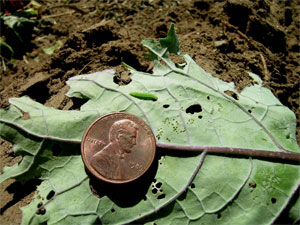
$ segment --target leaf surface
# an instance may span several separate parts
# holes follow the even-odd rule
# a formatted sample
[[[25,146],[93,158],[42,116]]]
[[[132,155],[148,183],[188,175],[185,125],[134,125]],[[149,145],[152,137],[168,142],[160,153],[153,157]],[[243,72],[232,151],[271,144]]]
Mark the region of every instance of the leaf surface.
[[[269,90],[263,87],[260,78],[254,74],[249,73],[253,80],[253,85],[246,87],[240,94],[236,91],[233,84],[224,82],[207,73],[194,62],[191,57],[180,53],[179,43],[173,25],[167,37],[158,41],[146,40],[141,43],[149,49],[149,56],[155,63],[153,74],[139,72],[130,67],[132,78],[131,84],[120,86],[113,82],[114,70],[110,70],[72,77],[67,83],[71,87],[67,96],[88,99],[81,107],[80,111],[62,111],[46,107],[25,97],[10,100],[11,106],[8,110],[0,110],[0,135],[15,144],[15,150],[24,157],[22,163],[6,169],[0,177],[0,181],[13,177],[24,180],[35,176],[43,180],[32,203],[23,208],[23,224],[34,224],[46,222],[50,224],[90,224],[102,222],[104,224],[121,224],[135,221],[154,222],[158,224],[183,224],[187,223],[206,224],[216,223],[233,224],[268,224],[275,220],[288,203],[299,184],[300,178],[298,165],[241,157],[233,157],[186,152],[178,153],[166,149],[159,161],[155,178],[145,193],[136,203],[126,207],[107,194],[99,199],[90,191],[90,179],[86,173],[79,154],[79,144],[84,132],[91,122],[101,115],[113,112],[126,112],[139,116],[152,128],[158,143],[186,146],[208,146],[299,152],[295,134],[296,124],[294,114],[279,102]],[[179,55],[185,59],[186,65],[177,66],[168,57],[171,53]],[[154,96],[156,101],[148,101]],[[55,153],[56,149],[61,149],[60,153]]]

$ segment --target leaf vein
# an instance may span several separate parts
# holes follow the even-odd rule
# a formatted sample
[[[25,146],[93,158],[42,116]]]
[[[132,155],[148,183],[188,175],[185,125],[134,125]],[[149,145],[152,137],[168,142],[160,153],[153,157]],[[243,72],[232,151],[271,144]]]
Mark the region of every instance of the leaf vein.
[[[86,78],[80,79],[82,81],[87,81],[92,82],[99,86],[99,87],[104,88],[108,90],[110,90],[114,92],[116,92],[122,95],[128,99],[129,100],[133,102],[142,113],[147,121],[149,125],[153,131],[154,132],[155,132],[153,128],[152,129],[152,124],[150,119],[149,119],[147,115],[137,102],[132,98],[128,95],[118,90],[113,88],[107,87],[94,80]]]
[[[178,112],[180,117],[183,125],[186,132],[187,141],[189,145],[191,144],[190,139],[190,133],[185,120],[184,119],[184,118],[180,109],[182,108],[182,104],[181,103],[176,97],[177,96],[174,96],[167,86],[165,79],[166,78],[163,78],[165,87],[166,87],[166,89],[170,96],[177,102],[178,102],[180,110],[179,108]]]

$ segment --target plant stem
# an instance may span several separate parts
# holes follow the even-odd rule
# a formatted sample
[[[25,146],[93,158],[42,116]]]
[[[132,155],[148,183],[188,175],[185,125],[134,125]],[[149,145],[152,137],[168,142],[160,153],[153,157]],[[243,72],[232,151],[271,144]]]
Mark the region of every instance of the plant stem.
[[[208,146],[197,146],[193,145],[189,146],[186,146],[171,144],[155,143],[158,148],[175,150],[194,151],[206,151],[209,153],[217,153],[228,154],[241,155],[268,158],[287,160],[296,161],[300,162],[300,153],[291,152],[285,151],[286,152],[280,151],[256,150],[252,149],[242,148],[220,147]]]

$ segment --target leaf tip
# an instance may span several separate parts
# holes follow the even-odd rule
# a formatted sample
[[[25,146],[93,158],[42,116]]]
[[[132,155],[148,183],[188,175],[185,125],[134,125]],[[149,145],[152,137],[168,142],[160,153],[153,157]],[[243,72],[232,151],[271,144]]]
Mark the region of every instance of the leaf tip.
[[[163,47],[167,48],[170,54],[171,53],[180,54],[180,47],[179,40],[176,33],[175,28],[175,27],[174,23],[171,23],[170,28],[168,32],[168,36],[164,38],[160,39],[160,41],[159,41],[162,46]]]

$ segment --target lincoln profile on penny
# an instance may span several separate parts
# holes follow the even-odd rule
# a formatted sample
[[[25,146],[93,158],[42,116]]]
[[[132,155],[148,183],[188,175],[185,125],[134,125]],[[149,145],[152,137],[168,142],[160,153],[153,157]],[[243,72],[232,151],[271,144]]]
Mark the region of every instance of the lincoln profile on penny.
[[[101,150],[93,155],[90,162],[91,162],[92,167],[104,177],[109,179],[122,180],[127,179],[129,175],[125,172],[129,167],[128,161],[126,161],[126,156],[131,153],[134,145],[136,145],[136,142],[138,130],[138,125],[132,121],[128,119],[122,119],[117,121],[112,124],[108,134],[109,138],[109,143]]]

